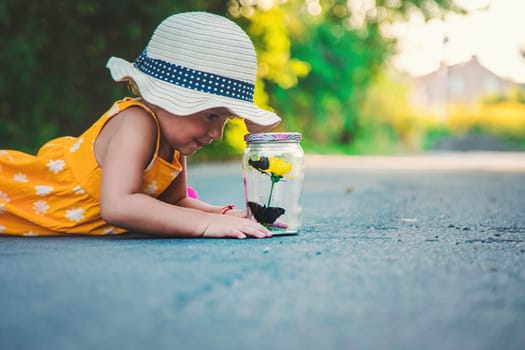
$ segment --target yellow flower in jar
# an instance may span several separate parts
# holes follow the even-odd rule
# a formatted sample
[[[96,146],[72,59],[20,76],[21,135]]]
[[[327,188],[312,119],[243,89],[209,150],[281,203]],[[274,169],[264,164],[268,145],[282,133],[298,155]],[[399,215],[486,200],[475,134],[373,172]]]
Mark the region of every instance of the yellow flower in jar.
[[[287,174],[292,170],[292,165],[291,163],[286,161],[286,159],[282,158],[274,157],[270,157],[269,160],[269,168],[266,170],[272,174],[272,175],[282,177]]]
[[[271,176],[273,182],[277,182],[292,170],[292,164],[283,158],[277,157],[266,157],[262,156],[254,159],[249,159],[249,164],[254,168],[264,174],[267,174]]]

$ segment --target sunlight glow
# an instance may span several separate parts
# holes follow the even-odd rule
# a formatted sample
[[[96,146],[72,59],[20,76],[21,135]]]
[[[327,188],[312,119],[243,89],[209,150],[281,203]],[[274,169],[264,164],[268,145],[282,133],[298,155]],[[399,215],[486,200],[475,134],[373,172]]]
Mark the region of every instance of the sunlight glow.
[[[469,0],[456,1],[468,10],[469,14],[465,16],[454,14],[448,15],[445,21],[435,20],[425,23],[422,18],[414,16],[409,23],[392,26],[389,31],[400,40],[399,47],[399,53],[394,59],[393,64],[403,70],[415,75],[425,74],[437,69],[441,61],[453,64],[468,60],[473,55],[477,55],[481,63],[494,72],[502,77],[511,79],[517,82],[525,83],[525,59],[521,53],[525,48],[525,22],[522,17],[525,12],[525,1],[517,0]]]
[[[321,14],[322,10],[319,0],[307,0],[306,3],[306,8],[309,14],[313,16],[316,16]]]

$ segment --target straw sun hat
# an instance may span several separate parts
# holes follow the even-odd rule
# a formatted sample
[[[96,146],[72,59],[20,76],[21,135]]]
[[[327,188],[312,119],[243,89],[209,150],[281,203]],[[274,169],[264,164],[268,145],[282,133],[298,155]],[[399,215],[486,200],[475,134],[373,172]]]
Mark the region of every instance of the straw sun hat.
[[[261,109],[253,104],[253,96],[256,73],[256,55],[252,42],[245,32],[233,22],[223,17],[205,12],[189,12],[173,15],[161,22],[154,32],[146,48],[138,58],[132,63],[117,57],[111,57],[106,64],[114,81],[133,80],[138,87],[143,98],[147,101],[158,106],[175,115],[188,115],[207,109],[218,107],[225,107],[234,115],[244,118],[250,132],[258,132],[267,130],[280,123],[280,117],[271,112]]]

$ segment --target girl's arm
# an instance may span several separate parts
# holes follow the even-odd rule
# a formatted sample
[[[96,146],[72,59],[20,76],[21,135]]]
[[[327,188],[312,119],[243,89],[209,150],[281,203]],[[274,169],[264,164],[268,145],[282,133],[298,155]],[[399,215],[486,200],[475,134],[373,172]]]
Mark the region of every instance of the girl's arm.
[[[180,162],[183,166],[183,170],[181,172],[161,195],[159,199],[166,202],[175,204],[182,207],[191,208],[210,213],[223,214],[225,206],[212,205],[196,199],[187,197],[187,174],[186,157],[182,156],[181,155]],[[225,211],[225,215],[230,215],[238,217],[246,217],[246,211],[242,210],[232,210],[234,209]]]
[[[115,116],[106,126],[104,131],[110,133],[102,153],[96,156],[103,171],[100,198],[101,215],[104,220],[111,224],[128,230],[168,236],[191,237],[226,237],[245,238],[249,236],[262,238],[271,236],[270,232],[261,225],[251,220],[232,216],[205,212],[197,209],[178,206],[151,197],[140,192],[144,170],[151,159],[156,139],[157,132],[155,123],[144,110],[137,108],[130,108]]]

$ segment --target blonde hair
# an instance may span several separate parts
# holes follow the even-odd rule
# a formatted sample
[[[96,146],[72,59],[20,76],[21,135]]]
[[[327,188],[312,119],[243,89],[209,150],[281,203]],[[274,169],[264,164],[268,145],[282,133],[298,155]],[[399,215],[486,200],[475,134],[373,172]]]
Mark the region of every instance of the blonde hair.
[[[128,86],[129,91],[138,97],[142,97],[139,89],[138,86],[133,79],[129,79],[127,80]]]

